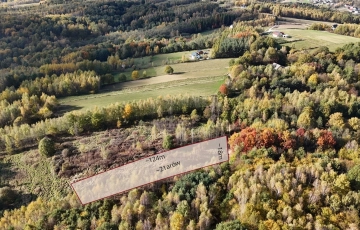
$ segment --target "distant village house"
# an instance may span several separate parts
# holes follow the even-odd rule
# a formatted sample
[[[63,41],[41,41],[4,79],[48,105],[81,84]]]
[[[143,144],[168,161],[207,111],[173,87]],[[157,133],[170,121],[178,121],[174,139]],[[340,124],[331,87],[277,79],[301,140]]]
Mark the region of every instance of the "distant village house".
[[[273,33],[273,37],[279,37],[277,38],[281,37],[285,38],[289,38],[292,37],[288,35],[283,33],[283,32],[278,31],[274,31]]]
[[[192,60],[199,60],[204,58],[203,55],[207,55],[208,53],[201,50],[197,50],[199,51],[193,52],[191,53],[190,58]],[[206,56],[205,57],[207,60]]]
[[[279,31],[274,31],[272,35],[274,36],[272,37],[283,37],[284,35],[284,33]]]
[[[195,60],[197,60],[201,58],[201,56],[197,53],[199,52],[192,52],[190,58],[190,59]]]

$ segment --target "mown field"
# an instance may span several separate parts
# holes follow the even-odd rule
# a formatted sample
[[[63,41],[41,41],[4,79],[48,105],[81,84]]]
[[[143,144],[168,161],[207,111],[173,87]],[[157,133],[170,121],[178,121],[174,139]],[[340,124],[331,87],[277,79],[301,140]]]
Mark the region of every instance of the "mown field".
[[[101,107],[112,103],[146,99],[150,97],[156,97],[169,94],[186,94],[200,96],[210,95],[216,93],[219,87],[224,81],[224,76],[228,71],[229,58],[225,59],[215,59],[174,64],[170,64],[174,70],[174,75],[165,75],[164,71],[165,65],[162,65],[163,61],[167,61],[173,63],[178,60],[184,55],[190,55],[191,51],[157,55],[152,57],[152,61],[156,67],[151,67],[139,70],[140,73],[146,71],[148,76],[152,76],[151,78],[125,82],[105,87],[99,94],[67,97],[59,100],[62,106],[60,113],[64,112],[69,109],[88,109],[95,106]],[[143,62],[145,66],[150,64],[150,57],[136,58],[134,61],[136,65]],[[125,73],[130,81],[132,69],[128,69]]]
[[[164,75],[164,69],[167,64],[173,67],[175,73],[182,73],[186,76],[189,76],[188,72],[199,72],[200,76],[208,76],[209,70],[222,69],[222,67],[227,67],[229,59],[223,59],[200,61],[188,62],[184,63],[180,63],[183,56],[190,59],[190,54],[195,51],[186,51],[182,52],[178,52],[166,54],[162,54],[140,58],[134,58],[134,63],[141,76],[144,70],[147,76],[157,76]],[[115,74],[115,79],[118,79],[119,75],[125,74],[128,80],[132,80],[131,78],[132,68],[129,68],[122,72]],[[217,74],[213,74],[212,76],[219,75]],[[205,51],[210,52],[210,49]],[[221,74],[224,71],[220,71]],[[191,77],[193,75],[190,73]]]
[[[349,43],[354,42],[352,43],[360,42],[360,39],[348,36],[340,35],[324,31],[307,30],[295,29],[278,29],[282,32],[291,36],[292,37],[284,40],[289,42],[283,43],[289,46],[293,46],[298,49],[313,49],[322,46],[327,46],[331,51],[335,51],[335,49]]]
[[[187,79],[174,81],[128,88],[103,93],[94,95],[88,95],[76,97],[70,97],[60,100],[61,105],[63,105],[63,109],[72,108],[85,110],[96,106],[101,107],[118,102],[124,102],[157,97],[160,96],[185,94],[197,96],[206,96],[216,94],[221,84],[224,83],[225,76],[217,76],[213,77],[207,77],[191,79]],[[59,112],[65,112],[64,110]]]

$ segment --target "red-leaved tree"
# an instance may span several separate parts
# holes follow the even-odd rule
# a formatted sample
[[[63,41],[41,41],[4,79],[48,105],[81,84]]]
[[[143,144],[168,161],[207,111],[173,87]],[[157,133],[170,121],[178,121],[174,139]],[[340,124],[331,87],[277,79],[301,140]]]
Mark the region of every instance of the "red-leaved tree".
[[[276,136],[273,130],[268,128],[265,128],[260,134],[258,138],[258,147],[263,147],[268,148],[274,145],[275,145],[276,140]]]
[[[231,149],[234,150],[236,146],[241,146],[242,144],[243,148],[242,151],[245,152],[246,152],[252,149],[256,144],[257,134],[255,129],[253,128],[248,127],[242,130],[238,133],[233,134],[229,139],[229,144]]]
[[[219,88],[219,92],[223,95],[228,95],[228,88],[226,84],[222,84]]]
[[[306,130],[303,128],[299,128],[296,132],[297,145],[299,146],[303,146],[305,137],[304,138]]]
[[[296,143],[295,139],[292,136],[288,130],[287,130],[278,134],[278,138],[280,141],[280,146],[284,149],[288,149],[295,148],[296,144]]]
[[[317,145],[320,147],[325,148],[323,149],[333,148],[336,143],[336,142],[331,132],[327,130],[322,130],[319,137],[317,141]]]

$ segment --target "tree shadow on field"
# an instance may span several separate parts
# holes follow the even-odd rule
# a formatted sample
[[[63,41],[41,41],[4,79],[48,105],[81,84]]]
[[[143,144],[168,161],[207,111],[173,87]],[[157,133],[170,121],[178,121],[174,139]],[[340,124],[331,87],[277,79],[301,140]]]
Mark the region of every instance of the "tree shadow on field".
[[[135,80],[129,80],[121,82],[114,83],[110,85],[110,84],[102,87],[100,91],[97,95],[101,95],[103,93],[117,91],[125,89],[124,84],[134,81],[140,81],[152,78],[157,76],[150,75],[148,76],[139,78]]]
[[[185,73],[187,72],[174,72],[173,75],[180,75]]]
[[[56,112],[54,114],[56,117],[61,116],[63,116],[66,112],[70,112],[70,111],[82,109],[84,107],[71,105],[61,104],[63,105],[59,105],[59,107],[58,107]]]
[[[3,183],[9,180],[9,179],[14,177],[16,173],[14,172],[10,169],[11,165],[10,163],[6,163],[2,161],[0,161],[0,187],[6,183]]]
[[[303,39],[299,39],[289,40],[285,40],[285,39],[281,41],[280,44],[295,43],[293,42],[306,41]]]

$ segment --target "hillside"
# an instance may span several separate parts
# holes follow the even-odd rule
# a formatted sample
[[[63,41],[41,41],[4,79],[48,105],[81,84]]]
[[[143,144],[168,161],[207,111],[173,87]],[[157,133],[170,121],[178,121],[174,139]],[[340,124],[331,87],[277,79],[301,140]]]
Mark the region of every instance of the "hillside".
[[[0,229],[133,229],[137,230],[164,229],[178,230],[301,229],[358,229],[360,225],[360,157],[359,153],[360,121],[360,67],[359,16],[300,3],[234,2],[241,8],[212,1],[184,0],[180,1],[151,0],[147,1],[87,1],[85,5],[78,1],[49,1],[44,4],[14,8],[2,6],[0,13]],[[93,202],[82,206],[70,183],[170,150],[216,138],[221,136],[228,137],[229,161],[171,177]],[[273,31],[285,32],[291,37],[274,37]],[[332,23],[342,23],[335,30],[331,29]]]

